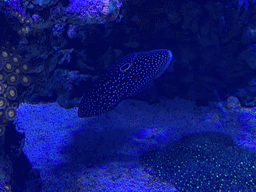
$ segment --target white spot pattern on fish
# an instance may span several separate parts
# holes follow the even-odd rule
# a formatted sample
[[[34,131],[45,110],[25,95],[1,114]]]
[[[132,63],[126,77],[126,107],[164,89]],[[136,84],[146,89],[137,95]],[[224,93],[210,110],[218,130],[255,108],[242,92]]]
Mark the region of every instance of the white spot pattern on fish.
[[[78,117],[88,117],[97,116],[105,113],[113,109],[123,100],[135,95],[139,93],[148,87],[152,83],[154,79],[158,78],[166,69],[169,65],[173,57],[171,51],[163,49],[145,52],[133,53],[127,55],[116,62],[108,72],[95,80],[93,86],[88,93],[84,94],[80,102],[78,112]]]

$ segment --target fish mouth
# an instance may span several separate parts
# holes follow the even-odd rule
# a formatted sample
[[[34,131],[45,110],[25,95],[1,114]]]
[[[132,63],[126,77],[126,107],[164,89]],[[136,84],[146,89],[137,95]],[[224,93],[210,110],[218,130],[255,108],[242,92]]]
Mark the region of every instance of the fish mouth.
[[[164,55],[165,59],[166,59],[164,63],[160,68],[159,66],[159,69],[156,74],[154,79],[156,79],[160,77],[165,71],[168,68],[173,57],[172,52],[170,50],[166,49],[161,49],[159,50],[155,50],[158,51],[163,55]]]
[[[168,58],[169,58],[168,62],[172,62],[171,61],[173,58],[172,52],[170,50],[166,50],[168,51]]]

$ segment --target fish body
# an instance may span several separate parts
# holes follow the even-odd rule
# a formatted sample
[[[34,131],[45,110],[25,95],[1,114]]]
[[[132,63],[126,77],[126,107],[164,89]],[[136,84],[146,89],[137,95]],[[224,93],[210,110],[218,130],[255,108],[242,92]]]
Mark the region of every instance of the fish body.
[[[152,83],[154,79],[158,78],[168,67],[173,57],[171,51],[164,49],[159,49],[161,50],[156,50],[145,52],[132,53],[125,56],[116,62],[106,73],[95,80],[93,86],[88,93],[85,93],[81,99],[78,110],[78,117],[88,117],[97,116],[105,113],[113,109],[123,100],[135,95],[139,93],[148,87]]]

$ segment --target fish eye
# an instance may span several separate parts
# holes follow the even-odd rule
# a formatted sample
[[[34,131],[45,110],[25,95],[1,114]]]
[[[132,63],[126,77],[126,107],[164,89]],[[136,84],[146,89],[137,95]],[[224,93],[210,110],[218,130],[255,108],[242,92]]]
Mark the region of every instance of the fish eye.
[[[132,65],[132,63],[126,63],[120,67],[120,71],[123,72],[127,71]]]

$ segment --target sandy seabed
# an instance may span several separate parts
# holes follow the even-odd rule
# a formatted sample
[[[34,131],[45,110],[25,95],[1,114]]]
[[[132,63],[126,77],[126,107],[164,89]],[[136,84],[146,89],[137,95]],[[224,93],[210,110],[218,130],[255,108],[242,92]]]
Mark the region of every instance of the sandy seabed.
[[[40,105],[21,104],[17,111],[17,118],[15,122],[18,132],[25,132],[25,145],[23,150],[35,169],[39,169],[43,183],[43,191],[158,191],[176,191],[174,187],[170,183],[166,183],[150,175],[146,168],[139,163],[138,155],[148,150],[163,147],[180,138],[183,134],[209,132],[215,132],[234,133],[227,127],[223,128],[215,114],[215,110],[208,107],[198,107],[193,102],[178,98],[171,100],[164,100],[159,103],[150,105],[143,101],[129,100],[123,101],[113,110],[101,116],[84,119],[77,118],[77,109],[72,109],[66,110],[59,107],[56,103]]]

